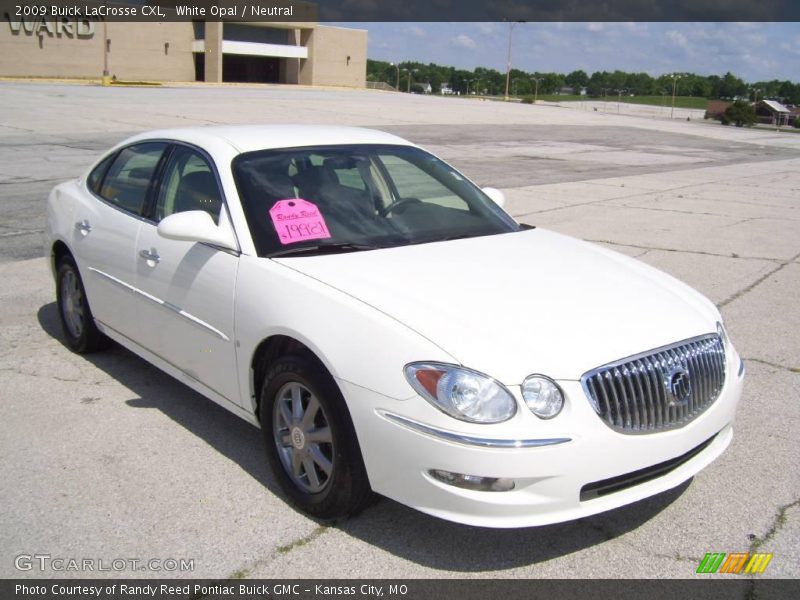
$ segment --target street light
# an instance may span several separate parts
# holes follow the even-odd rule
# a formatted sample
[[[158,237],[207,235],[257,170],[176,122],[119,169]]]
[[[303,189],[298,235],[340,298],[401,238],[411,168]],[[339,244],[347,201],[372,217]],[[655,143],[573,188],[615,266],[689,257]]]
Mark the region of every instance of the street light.
[[[403,69],[408,71],[407,94],[408,93],[410,93],[411,82],[412,78],[412,73],[414,73],[418,71],[418,69],[410,69],[412,70]]]
[[[399,64],[391,63],[390,62],[390,66],[392,66],[396,68],[396,91],[399,91],[400,79],[400,69]]]
[[[618,115],[620,112],[621,94],[627,90],[623,88],[624,89],[617,89],[614,91],[618,92],[618,107],[617,105],[618,111]]]
[[[543,80],[545,78],[531,78],[531,79],[535,84],[534,104],[536,104],[538,97],[538,88],[539,82]]]
[[[754,94],[753,105],[757,104],[757,98],[758,92],[763,91],[759,88],[751,88]]]
[[[465,80],[466,84],[466,94],[468,97],[469,93],[469,85],[475,80],[471,80],[471,79],[469,80]]]
[[[512,36],[515,25],[525,22],[523,21],[515,21],[513,22],[509,22],[509,34],[508,39],[507,62],[506,78],[505,87],[505,93],[504,98],[507,102],[509,99],[509,85],[511,65],[512,47]]]
[[[677,82],[683,75],[673,73],[673,74],[669,76],[673,79],[672,99],[672,103],[670,115],[670,119],[674,118],[673,117],[675,105],[675,99],[677,87]]]
[[[601,88],[601,90],[603,94],[603,113],[607,112],[607,91],[611,88]]]

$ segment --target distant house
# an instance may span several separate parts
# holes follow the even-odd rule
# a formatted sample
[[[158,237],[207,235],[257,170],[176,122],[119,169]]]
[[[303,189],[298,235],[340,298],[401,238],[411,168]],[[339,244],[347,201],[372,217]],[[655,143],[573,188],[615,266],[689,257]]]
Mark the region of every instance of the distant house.
[[[705,119],[720,119],[732,102],[725,100],[709,100],[708,103],[705,115]]]
[[[585,87],[580,87],[576,92],[576,88],[572,86],[563,86],[555,93],[558,95],[574,95],[579,94],[577,95],[585,96],[587,92]]]
[[[450,87],[449,83],[442,83],[440,88],[442,96],[443,95],[451,95],[455,93],[455,91]]]
[[[793,124],[795,116],[790,108],[787,107],[776,100],[762,100],[757,103],[755,107],[758,122],[778,126]]]
[[[422,89],[422,93],[427,94],[431,94],[432,92],[432,87],[430,83],[428,82],[420,82],[422,83],[417,83],[413,85],[418,86]]]

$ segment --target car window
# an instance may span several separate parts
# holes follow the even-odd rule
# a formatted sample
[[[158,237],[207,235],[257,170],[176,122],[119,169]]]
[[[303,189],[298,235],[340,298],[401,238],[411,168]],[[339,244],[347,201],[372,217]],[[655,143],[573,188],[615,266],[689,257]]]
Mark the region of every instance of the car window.
[[[419,167],[399,156],[383,154],[380,158],[395,186],[400,199],[414,199],[425,202],[469,212],[469,206],[466,201]],[[452,176],[463,179],[461,176],[452,171]]]
[[[114,160],[102,181],[99,192],[101,197],[128,212],[138,215],[142,215],[148,189],[159,161],[167,144],[160,142],[148,142],[127,147],[121,150]]]
[[[163,175],[161,187],[156,205],[155,218],[157,222],[165,217],[175,213],[196,210],[206,211],[218,224],[222,202],[222,196],[215,175],[208,162],[199,152],[184,146],[177,146],[170,157]]]
[[[92,171],[87,178],[87,185],[91,191],[97,194],[100,194],[100,186],[110,164],[116,156],[116,152],[103,159]]]
[[[260,256],[286,256],[292,254],[387,247],[517,231],[520,227],[481,191],[447,164],[421,149],[405,146],[362,145],[266,150],[242,154],[233,161],[233,174],[253,239]]]

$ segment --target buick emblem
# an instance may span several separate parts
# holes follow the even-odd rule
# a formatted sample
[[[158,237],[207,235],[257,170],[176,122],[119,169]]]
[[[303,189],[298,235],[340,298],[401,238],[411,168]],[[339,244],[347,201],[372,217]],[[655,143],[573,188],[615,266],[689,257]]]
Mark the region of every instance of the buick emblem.
[[[691,397],[692,392],[690,375],[688,370],[681,366],[676,366],[671,369],[667,375],[666,380],[667,387],[672,397],[669,406],[676,407],[681,407],[686,405]]]

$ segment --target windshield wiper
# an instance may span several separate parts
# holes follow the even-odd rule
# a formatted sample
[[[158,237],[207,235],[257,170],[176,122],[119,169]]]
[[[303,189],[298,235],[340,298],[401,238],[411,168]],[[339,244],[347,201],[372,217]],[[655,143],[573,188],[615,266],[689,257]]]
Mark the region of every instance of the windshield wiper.
[[[363,251],[379,249],[383,247],[375,245],[342,242],[340,243],[333,243],[294,247],[282,249],[268,254],[266,258],[274,258],[299,255],[308,254],[322,254]]]

